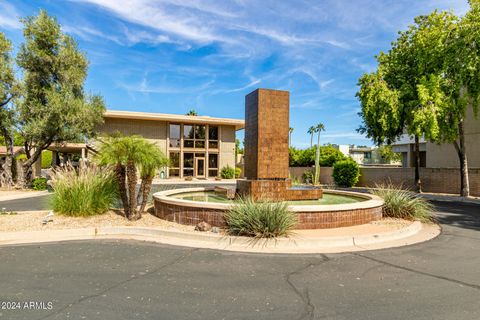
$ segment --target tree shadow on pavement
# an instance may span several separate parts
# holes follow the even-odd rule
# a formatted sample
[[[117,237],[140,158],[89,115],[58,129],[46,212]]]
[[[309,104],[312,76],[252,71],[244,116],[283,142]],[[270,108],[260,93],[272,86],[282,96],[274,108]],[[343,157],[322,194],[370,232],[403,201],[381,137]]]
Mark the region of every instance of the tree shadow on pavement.
[[[437,211],[436,214],[436,220],[440,223],[446,225],[463,228],[476,230],[480,230],[480,204],[476,204],[456,202],[432,201]]]

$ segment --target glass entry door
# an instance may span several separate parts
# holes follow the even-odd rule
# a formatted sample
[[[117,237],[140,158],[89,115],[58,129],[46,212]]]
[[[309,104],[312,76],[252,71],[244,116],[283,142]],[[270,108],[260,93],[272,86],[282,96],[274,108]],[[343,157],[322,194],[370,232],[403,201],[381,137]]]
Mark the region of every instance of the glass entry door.
[[[204,178],[206,176],[205,173],[205,158],[203,157],[197,157],[196,159],[195,157],[196,167],[196,177]]]

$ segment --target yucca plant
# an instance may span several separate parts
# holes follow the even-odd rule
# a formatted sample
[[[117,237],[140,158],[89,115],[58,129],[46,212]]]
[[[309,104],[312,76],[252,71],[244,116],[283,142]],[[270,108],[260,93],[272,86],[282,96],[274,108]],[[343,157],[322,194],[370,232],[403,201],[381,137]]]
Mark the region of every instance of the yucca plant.
[[[295,214],[288,209],[287,203],[283,202],[266,202],[268,201],[255,202],[250,198],[244,198],[237,201],[237,203],[226,213],[225,217],[229,234],[253,237],[258,238],[271,238],[284,236],[288,236],[296,224],[297,220]]]
[[[87,166],[77,170],[70,166],[66,166],[68,167],[56,169],[53,174],[52,179],[52,186],[54,190],[52,201],[53,210],[57,213],[72,216],[87,216],[101,214],[109,210],[118,197],[118,190],[112,170],[93,166]]]
[[[383,215],[389,217],[420,221],[424,222],[433,221],[434,206],[425,199],[417,196],[414,192],[389,184],[390,185],[376,185],[376,189],[372,189],[372,193],[384,199]]]

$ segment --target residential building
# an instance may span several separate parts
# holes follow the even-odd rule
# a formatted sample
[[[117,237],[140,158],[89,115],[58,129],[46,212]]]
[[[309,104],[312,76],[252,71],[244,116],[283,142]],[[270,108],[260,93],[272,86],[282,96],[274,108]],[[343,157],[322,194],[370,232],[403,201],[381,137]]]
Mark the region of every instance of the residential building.
[[[392,144],[392,148],[393,152],[401,154],[402,167],[415,167],[415,147],[414,138],[404,134],[394,143]],[[427,148],[427,144],[422,136],[419,141],[420,157],[420,167],[426,167],[427,163],[427,157],[426,152]]]
[[[374,147],[359,146],[351,145],[335,145],[331,145],[341,152],[347,157],[349,157],[354,160],[357,164],[362,165],[374,165],[397,164],[395,163],[387,163],[381,156],[378,150],[378,148]]]
[[[430,168],[459,168],[459,159],[456,151],[454,145],[450,143],[440,144],[432,143],[421,139],[420,148],[420,158],[421,156],[420,166]],[[480,168],[480,117],[474,117],[472,109],[468,110],[465,122],[465,138],[469,168]],[[402,163],[404,167],[414,167],[414,141],[406,135],[403,135],[398,141],[393,144],[393,152],[402,152]]]
[[[118,132],[128,135],[140,135],[157,144],[160,149],[170,160],[170,167],[160,173],[166,177],[174,177],[181,178],[185,177],[206,178],[211,178],[219,176],[220,170],[226,166],[235,167],[235,139],[236,131],[244,128],[244,120],[223,118],[217,118],[206,116],[193,116],[170,114],[151,113],[108,110],[104,115],[104,124],[98,127],[99,134],[106,134]]]
[[[7,153],[7,148],[4,146],[0,146],[0,165],[4,163]],[[13,149],[13,153],[14,157],[16,157],[22,154],[25,154],[24,148],[19,146],[14,146]]]

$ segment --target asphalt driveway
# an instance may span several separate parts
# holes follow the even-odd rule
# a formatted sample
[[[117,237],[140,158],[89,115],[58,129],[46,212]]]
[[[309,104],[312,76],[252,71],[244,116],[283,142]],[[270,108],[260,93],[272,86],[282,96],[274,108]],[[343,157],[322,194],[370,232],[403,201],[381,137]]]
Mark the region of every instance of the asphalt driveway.
[[[6,211],[37,211],[50,210],[52,206],[51,205],[51,201],[52,193],[39,196],[10,200],[0,201],[0,209],[5,208]],[[187,184],[181,183],[183,184],[156,184],[152,185],[152,189],[150,193],[150,198],[153,193],[160,191],[172,189],[190,188],[201,187],[206,185],[204,184],[197,184],[193,183]],[[229,185],[225,183],[221,185]],[[119,203],[118,205],[120,208],[121,206]]]
[[[21,302],[21,309],[11,310],[0,309],[0,319],[276,319],[480,319],[480,206],[468,204],[436,203],[443,232],[438,238],[425,243],[400,248],[351,254],[305,255],[267,255],[235,253],[177,247],[134,241],[86,241],[4,247],[0,247],[0,302]],[[37,302],[36,307],[26,308],[24,302]]]

